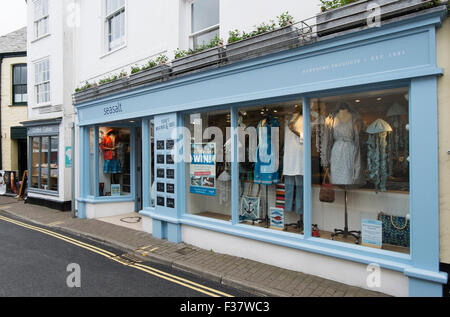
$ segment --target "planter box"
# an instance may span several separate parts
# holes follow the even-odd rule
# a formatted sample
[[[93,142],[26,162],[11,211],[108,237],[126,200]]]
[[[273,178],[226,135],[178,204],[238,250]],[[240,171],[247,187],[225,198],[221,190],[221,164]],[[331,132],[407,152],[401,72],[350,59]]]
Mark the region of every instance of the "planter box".
[[[216,67],[220,64],[221,60],[224,56],[224,49],[221,47],[217,47],[208,49],[195,54],[172,60],[172,74],[177,75],[183,73],[196,71],[211,67]]]
[[[92,87],[88,89],[84,90],[80,92],[77,92],[73,94],[73,99],[74,103],[80,103],[80,102],[94,98],[98,95],[98,89],[97,85],[96,87]]]
[[[160,82],[167,79],[170,73],[170,67],[164,64],[150,68],[146,70],[141,71],[134,74],[130,75],[129,81],[128,83],[129,87],[134,87],[143,85],[154,82]]]
[[[128,86],[128,77],[124,77],[108,83],[102,84],[97,87],[98,91],[98,95],[103,95],[123,90],[124,89]]]
[[[317,32],[318,36],[324,36],[338,32],[344,31],[353,28],[367,25],[367,19],[371,13],[368,9],[369,4],[379,4],[381,11],[381,21],[389,19],[398,16],[404,15],[418,10],[424,8],[427,0],[362,0],[336,9],[335,9],[322,13],[316,16],[317,20]]]
[[[289,26],[277,30],[261,34],[250,38],[227,44],[226,49],[227,61],[236,61],[259,56],[265,55],[276,52],[297,47],[300,45],[299,34],[297,28]]]

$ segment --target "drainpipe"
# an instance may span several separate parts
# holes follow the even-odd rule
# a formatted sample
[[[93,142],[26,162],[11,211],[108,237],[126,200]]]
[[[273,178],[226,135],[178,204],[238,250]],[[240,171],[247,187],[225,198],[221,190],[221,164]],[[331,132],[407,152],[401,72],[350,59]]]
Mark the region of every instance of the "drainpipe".
[[[72,178],[71,185],[71,190],[72,194],[71,207],[72,218],[77,218],[77,214],[75,202],[75,173],[75,168],[76,160],[75,162],[76,157],[75,152],[75,124],[76,123],[72,122],[71,133],[72,131],[71,140],[72,161],[71,176],[71,180]]]

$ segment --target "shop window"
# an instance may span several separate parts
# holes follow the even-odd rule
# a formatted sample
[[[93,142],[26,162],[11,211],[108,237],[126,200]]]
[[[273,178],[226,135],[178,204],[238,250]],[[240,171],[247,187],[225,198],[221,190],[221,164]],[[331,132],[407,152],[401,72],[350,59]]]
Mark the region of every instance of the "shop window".
[[[129,128],[106,127],[99,127],[99,148],[100,152],[99,159],[99,196],[126,196],[131,194],[131,172],[130,165],[131,161],[130,152],[131,151],[130,146],[131,133]]]
[[[303,152],[303,109],[300,101],[282,103],[245,108],[240,108],[238,117],[239,133],[239,190],[240,194],[239,221],[245,224],[292,232],[298,234],[303,234],[303,185],[304,175]]]
[[[231,150],[230,130],[231,122],[231,113],[226,109],[225,111],[216,111],[197,113],[186,115],[185,121],[189,136],[184,136],[188,141],[187,147],[189,148],[190,158],[186,163],[186,207],[187,213],[226,221],[231,220],[231,163],[227,157],[226,152]],[[157,158],[157,162],[159,159],[164,160],[164,157]],[[168,173],[166,178],[171,178]],[[166,173],[171,172],[168,169]]]
[[[194,49],[200,46],[205,44],[209,44],[211,40],[215,38],[215,36],[219,36],[220,10],[220,0],[198,0],[191,5],[191,25],[192,31],[191,37],[193,44]]]
[[[409,222],[410,185],[409,172],[409,161],[408,88],[395,89],[336,96],[311,100],[312,172],[312,195],[311,199],[313,231],[313,236],[350,243],[358,243],[377,248],[408,253],[410,241]],[[328,189],[323,184],[333,184],[333,189]]]
[[[26,105],[27,101],[27,64],[20,64],[18,65],[14,65],[12,70],[13,76],[12,85],[13,101],[13,105]]]
[[[106,0],[106,19],[105,19],[107,34],[107,43],[108,45],[107,50],[110,51],[121,46],[125,44],[125,0]]]
[[[38,137],[31,137],[30,140],[32,153],[31,158],[31,179],[30,188],[48,191],[58,192],[58,183],[59,169],[58,158],[59,136],[40,136]]]

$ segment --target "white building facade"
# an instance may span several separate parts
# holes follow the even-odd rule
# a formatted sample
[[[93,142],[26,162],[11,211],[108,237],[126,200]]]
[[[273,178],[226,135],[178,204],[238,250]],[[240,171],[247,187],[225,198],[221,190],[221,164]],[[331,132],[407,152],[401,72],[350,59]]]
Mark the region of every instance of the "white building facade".
[[[29,146],[29,169],[28,196],[29,202],[47,206],[66,211],[71,209],[72,195],[72,179],[71,156],[73,133],[74,112],[72,102],[73,72],[73,28],[68,25],[67,20],[71,1],[36,0],[27,2],[28,18],[28,54],[27,58],[28,68],[28,121],[22,124],[28,128]]]

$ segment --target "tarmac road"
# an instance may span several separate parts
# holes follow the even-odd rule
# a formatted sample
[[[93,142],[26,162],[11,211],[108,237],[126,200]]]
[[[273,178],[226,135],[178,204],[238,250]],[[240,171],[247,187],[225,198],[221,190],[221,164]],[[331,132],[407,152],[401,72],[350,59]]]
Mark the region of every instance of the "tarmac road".
[[[240,291],[231,289],[186,273],[152,263],[139,263],[119,257],[123,252],[100,244],[51,229],[18,220],[5,217],[0,215],[0,297],[21,296],[40,297],[49,296],[78,297],[82,296],[121,297],[225,297],[229,296],[246,297],[250,295]],[[71,286],[79,282],[81,287],[68,287],[67,280]],[[75,270],[72,266],[68,271],[69,264],[75,264]]]

